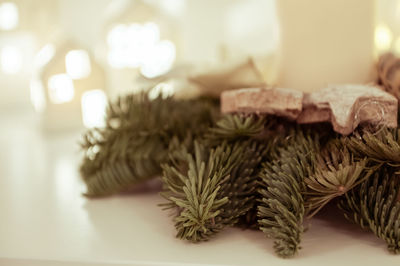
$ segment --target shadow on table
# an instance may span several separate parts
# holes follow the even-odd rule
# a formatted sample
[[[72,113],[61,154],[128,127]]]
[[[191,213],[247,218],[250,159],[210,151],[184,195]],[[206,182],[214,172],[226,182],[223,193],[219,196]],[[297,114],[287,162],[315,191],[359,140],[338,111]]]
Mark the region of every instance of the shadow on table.
[[[387,252],[385,242],[377,237],[372,233],[366,230],[362,230],[358,225],[353,224],[347,220],[345,218],[339,209],[337,208],[335,202],[325,207],[323,210],[310,220],[305,222],[307,229],[302,238],[301,249],[296,257],[297,258],[306,258],[316,256],[322,256],[328,253],[336,253],[340,250],[347,249],[355,245],[366,245],[373,246],[378,251]],[[251,240],[257,248],[261,248],[271,254],[275,254],[273,247],[274,240],[266,237],[263,233],[258,234],[255,232],[245,234],[246,237],[251,238]]]
[[[308,222],[309,226],[308,230],[304,235],[302,244],[303,248],[300,257],[314,256],[326,253],[330,253],[345,249],[359,245],[366,246],[364,245],[373,246],[378,253],[380,251],[386,251],[386,246],[384,241],[378,238],[371,232],[362,229],[357,225],[347,220],[341,211],[336,207],[336,202],[333,202],[327,206]]]

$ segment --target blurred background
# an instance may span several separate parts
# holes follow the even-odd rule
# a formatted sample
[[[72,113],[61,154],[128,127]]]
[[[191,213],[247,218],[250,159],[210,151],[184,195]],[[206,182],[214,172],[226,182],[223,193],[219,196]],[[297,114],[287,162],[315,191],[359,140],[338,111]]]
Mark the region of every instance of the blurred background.
[[[107,102],[123,94],[140,91],[145,88],[152,88],[150,96],[175,94],[185,98],[195,95],[194,83],[208,84],[212,87],[257,85],[264,81],[269,83],[274,81],[274,60],[279,44],[279,36],[276,11],[276,0],[0,0],[0,260],[1,265],[20,265],[1,262],[5,258],[41,258],[42,262],[35,263],[28,261],[24,265],[50,265],[49,259],[91,261],[109,260],[113,262],[139,258],[151,259],[159,253],[173,261],[174,256],[182,258],[182,250],[173,245],[169,248],[164,248],[172,243],[173,227],[157,205],[161,201],[158,195],[139,194],[134,197],[123,196],[109,200],[91,201],[81,195],[85,188],[78,169],[81,162],[79,142],[83,132],[90,128],[102,126]],[[375,49],[379,53],[391,50],[400,55],[400,0],[376,0]],[[231,258],[232,248],[220,246],[221,242],[213,242],[217,245],[203,246],[203,252],[197,253],[198,247],[188,247],[192,252],[184,253],[203,262],[202,254],[214,254],[218,245],[225,251],[219,255],[235,260],[236,256]],[[365,247],[346,240],[344,230],[338,239],[341,247]],[[341,253],[332,253],[330,247],[338,242],[323,247],[323,255],[331,253],[332,258]],[[254,247],[245,243],[239,248],[248,247],[255,252],[263,249],[261,244]],[[244,248],[237,257],[249,262]],[[239,238],[234,237],[230,247],[237,247]],[[326,236],[332,232],[324,229]],[[337,1],[345,5],[347,0]],[[245,236],[250,242],[254,238]],[[356,237],[349,235],[351,241]]]
[[[122,94],[140,90],[150,84],[154,85],[167,75],[177,77],[239,62],[252,58],[265,79],[269,79],[273,71],[259,62],[267,62],[274,54],[278,45],[278,30],[274,0],[71,0],[0,0],[0,122],[15,124],[15,116],[28,116],[32,126],[46,132],[101,126],[105,107],[108,100]],[[400,54],[400,0],[378,0],[375,46],[379,52],[391,50]],[[164,83],[160,91],[167,94],[173,93],[175,89],[186,85],[173,83],[173,78]]]

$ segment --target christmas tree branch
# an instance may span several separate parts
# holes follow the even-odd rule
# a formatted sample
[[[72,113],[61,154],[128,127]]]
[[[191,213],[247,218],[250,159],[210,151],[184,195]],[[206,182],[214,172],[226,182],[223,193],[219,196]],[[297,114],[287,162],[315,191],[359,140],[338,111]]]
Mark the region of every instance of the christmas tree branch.
[[[347,138],[346,144],[356,156],[363,158],[366,157],[371,160],[377,163],[386,163],[393,166],[400,166],[400,129],[392,129],[384,128],[379,131],[375,133],[373,133],[366,131],[361,134],[357,134],[353,137]]]
[[[306,203],[305,205],[310,218],[316,214],[319,210],[335,197],[341,196],[368,178],[372,174],[373,170],[366,169],[368,160],[366,158],[359,160],[354,159],[352,154],[348,150],[347,148],[334,140],[324,148],[322,152],[316,156],[315,166],[314,164],[315,171],[305,179],[308,189],[304,194],[306,195]]]
[[[268,236],[275,239],[274,246],[276,253],[282,257],[291,257],[297,253],[300,247],[301,236],[304,230],[303,221],[305,214],[304,200],[302,194],[306,189],[305,179],[311,172],[315,154],[319,148],[319,143],[317,138],[311,138],[311,135],[305,136],[301,131],[289,137],[287,145],[279,149],[277,153],[277,157],[271,162],[265,163],[263,169],[260,174],[262,188],[259,191],[262,197],[258,207],[258,213],[260,229]]]
[[[344,198],[339,203],[339,208],[343,211],[345,216],[348,220],[352,221],[361,226],[361,228],[370,230],[378,237],[386,241],[389,251],[400,255],[400,181],[399,176],[394,173],[394,169],[383,168],[372,176],[374,177],[367,180],[355,189],[346,194]]]
[[[115,102],[110,104],[107,111],[105,128],[91,130],[84,137],[82,147],[84,151],[84,158],[80,168],[82,176],[87,186],[87,196],[102,196],[117,193],[127,189],[132,186],[161,174],[161,164],[168,160],[170,141],[175,138],[180,141],[203,134],[212,124],[218,112],[218,105],[206,99],[180,101],[169,98],[164,99],[160,97],[152,100],[145,94],[136,94],[118,98]]]
[[[163,182],[165,188],[161,195],[169,201],[162,205],[168,209],[173,208],[178,212],[174,219],[178,237],[195,242],[207,240],[212,236],[227,226],[235,225],[241,216],[245,215],[253,206],[256,186],[255,170],[260,162],[266,150],[264,146],[254,142],[243,141],[232,144],[225,142],[211,150],[199,142],[195,142],[194,153],[189,153],[183,146],[180,159],[172,158],[173,164],[163,164]]]

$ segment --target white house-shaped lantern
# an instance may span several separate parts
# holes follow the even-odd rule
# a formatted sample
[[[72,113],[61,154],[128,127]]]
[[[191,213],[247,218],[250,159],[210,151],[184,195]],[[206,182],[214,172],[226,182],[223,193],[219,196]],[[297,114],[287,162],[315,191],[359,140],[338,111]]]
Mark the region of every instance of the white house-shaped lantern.
[[[141,76],[151,79],[162,75],[170,71],[177,59],[178,42],[178,33],[174,20],[156,6],[140,1],[115,1],[118,3],[123,3],[126,5],[108,8],[115,11],[108,15],[107,21],[104,30],[104,43],[100,45],[102,53],[101,58],[107,68],[107,73],[112,91],[111,96],[127,92],[131,92],[138,88],[134,83],[136,79]]]
[[[104,91],[106,82],[104,72],[100,65],[95,62],[90,54],[85,50],[80,48],[71,41],[63,41],[56,44],[50,43],[43,47],[36,56],[34,64],[36,68],[31,83],[31,98],[36,110],[42,113],[42,124],[45,129],[51,131],[55,130],[76,128],[83,125],[87,127],[99,127],[103,125],[105,107],[107,103],[107,99]]]

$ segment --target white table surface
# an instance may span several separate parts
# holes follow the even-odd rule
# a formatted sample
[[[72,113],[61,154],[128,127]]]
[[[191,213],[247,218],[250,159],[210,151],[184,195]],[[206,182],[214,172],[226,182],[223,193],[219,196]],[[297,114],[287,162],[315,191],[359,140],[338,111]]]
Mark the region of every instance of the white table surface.
[[[199,244],[191,244],[174,238],[175,231],[169,216],[156,205],[164,200],[155,193],[140,193],[116,196],[104,199],[88,200],[80,195],[85,190],[78,173],[79,153],[78,142],[80,134],[78,131],[55,135],[43,135],[35,124],[35,120],[19,116],[6,118],[3,113],[0,117],[0,265],[60,266],[75,265],[365,265],[400,265],[400,256],[395,256],[388,253],[384,242],[350,224],[346,223],[340,215],[326,212],[318,218],[312,220],[309,231],[304,235],[301,252],[295,259],[281,259],[275,256],[272,247],[272,240],[267,240],[261,232],[248,230],[230,229],[224,231],[211,241]]]

